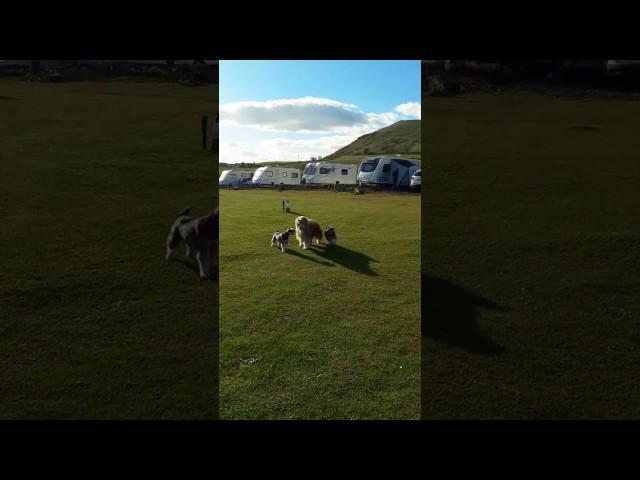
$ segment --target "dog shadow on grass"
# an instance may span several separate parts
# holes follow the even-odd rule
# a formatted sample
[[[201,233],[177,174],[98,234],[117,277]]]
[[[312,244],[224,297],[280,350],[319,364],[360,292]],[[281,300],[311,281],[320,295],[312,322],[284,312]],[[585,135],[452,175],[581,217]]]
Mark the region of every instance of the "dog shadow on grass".
[[[173,258],[172,261],[183,264],[188,268],[195,272],[199,277],[199,268],[196,263],[183,258]],[[218,283],[219,279],[219,270],[216,268],[214,271],[213,275],[201,280],[210,281],[214,283]]]
[[[376,272],[371,269],[370,262],[378,263],[376,260],[363,253],[338,245],[329,245],[322,243],[319,245],[313,245],[310,250],[318,255],[343,267],[362,274],[370,276],[379,276]]]
[[[320,265],[331,267],[335,267],[335,265],[329,262],[323,261],[318,260],[310,256],[305,255],[296,251],[296,250],[289,248],[286,251],[287,254],[293,255],[300,258],[311,261],[315,263],[322,264]]]
[[[482,308],[497,311],[505,311],[510,310],[497,304],[447,280],[427,274],[422,274],[422,287],[423,309],[421,317],[421,325],[422,335],[444,342],[450,346],[464,349],[470,352],[486,355],[504,354],[507,350],[493,341],[480,330],[477,324],[478,309]]]

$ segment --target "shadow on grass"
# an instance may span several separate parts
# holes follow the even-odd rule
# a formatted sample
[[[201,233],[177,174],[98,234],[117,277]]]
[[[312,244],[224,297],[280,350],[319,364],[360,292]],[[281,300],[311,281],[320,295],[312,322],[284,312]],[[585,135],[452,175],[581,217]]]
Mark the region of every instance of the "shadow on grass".
[[[183,258],[173,258],[172,261],[183,264],[188,268],[195,272],[199,276],[199,269],[198,265],[194,262]],[[201,279],[204,281],[210,281],[218,284],[219,278],[219,272],[216,268],[213,275],[205,279]]]
[[[363,253],[338,245],[329,245],[322,243],[319,245],[313,245],[310,250],[314,252],[318,255],[355,272],[370,276],[379,276],[376,272],[371,269],[370,262],[378,263],[376,260]]]
[[[300,253],[294,250],[295,249],[288,248],[286,251],[287,254],[293,255],[297,257],[317,263],[318,263],[325,266],[331,267],[335,267],[335,265],[329,262],[321,261],[309,256]]]
[[[483,298],[464,288],[443,279],[426,274],[422,274],[422,286],[423,308],[421,320],[422,335],[446,342],[449,346],[462,348],[473,353],[488,355],[500,354],[506,352],[505,348],[495,343],[480,331],[477,324],[477,309],[482,308],[499,311],[508,311],[506,307],[499,306],[490,300]]]

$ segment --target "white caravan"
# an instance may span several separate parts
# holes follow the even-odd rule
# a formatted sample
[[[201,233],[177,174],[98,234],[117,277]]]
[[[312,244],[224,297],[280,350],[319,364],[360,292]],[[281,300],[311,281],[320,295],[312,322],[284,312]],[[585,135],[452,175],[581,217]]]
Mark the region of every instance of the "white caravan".
[[[252,184],[263,185],[278,185],[282,184],[289,185],[296,185],[301,183],[301,169],[266,166],[257,169],[254,174],[252,180]]]
[[[247,182],[247,181],[251,181],[254,173],[253,171],[235,170],[223,170],[219,178],[219,186],[236,185]]]
[[[382,156],[365,158],[360,164],[358,172],[358,183],[362,185],[372,184],[370,185],[409,186],[412,175],[421,168],[421,161],[409,158],[389,157]]]
[[[308,163],[305,167],[302,179],[302,183],[311,184],[334,184],[338,183],[348,185],[354,185],[357,181],[357,166],[352,164],[338,164],[321,161]]]

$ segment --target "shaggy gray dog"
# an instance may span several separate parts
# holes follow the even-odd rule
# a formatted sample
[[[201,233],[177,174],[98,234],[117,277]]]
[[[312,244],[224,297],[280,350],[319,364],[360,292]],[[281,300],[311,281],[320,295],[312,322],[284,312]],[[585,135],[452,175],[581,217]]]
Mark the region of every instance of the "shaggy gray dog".
[[[318,245],[323,236],[323,232],[319,223],[311,219],[304,216],[298,216],[295,221],[295,225],[296,237],[301,247],[306,250],[312,245],[314,239]]]
[[[166,244],[166,261],[170,260],[174,257],[176,248],[184,241],[186,248],[186,255],[197,262],[201,279],[213,275],[213,268],[217,258],[219,226],[218,221],[218,207],[207,215],[194,219],[189,214],[191,208],[187,207],[179,213],[170,230]]]

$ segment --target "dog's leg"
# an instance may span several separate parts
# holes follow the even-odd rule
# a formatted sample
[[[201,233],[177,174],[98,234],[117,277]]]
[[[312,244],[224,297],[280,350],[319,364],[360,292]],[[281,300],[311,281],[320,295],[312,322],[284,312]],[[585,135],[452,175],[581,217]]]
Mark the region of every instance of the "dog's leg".
[[[165,258],[167,262],[174,257],[175,253],[175,249],[179,246],[181,239],[181,235],[177,224],[174,224],[171,229],[167,238],[166,245],[166,254]]]
[[[199,268],[199,273],[201,278],[207,278],[208,270],[207,272],[208,260],[208,255],[206,250],[198,250],[196,254],[196,258]]]
[[[281,245],[281,249],[283,253],[285,253],[287,246],[287,244],[283,242]]]

